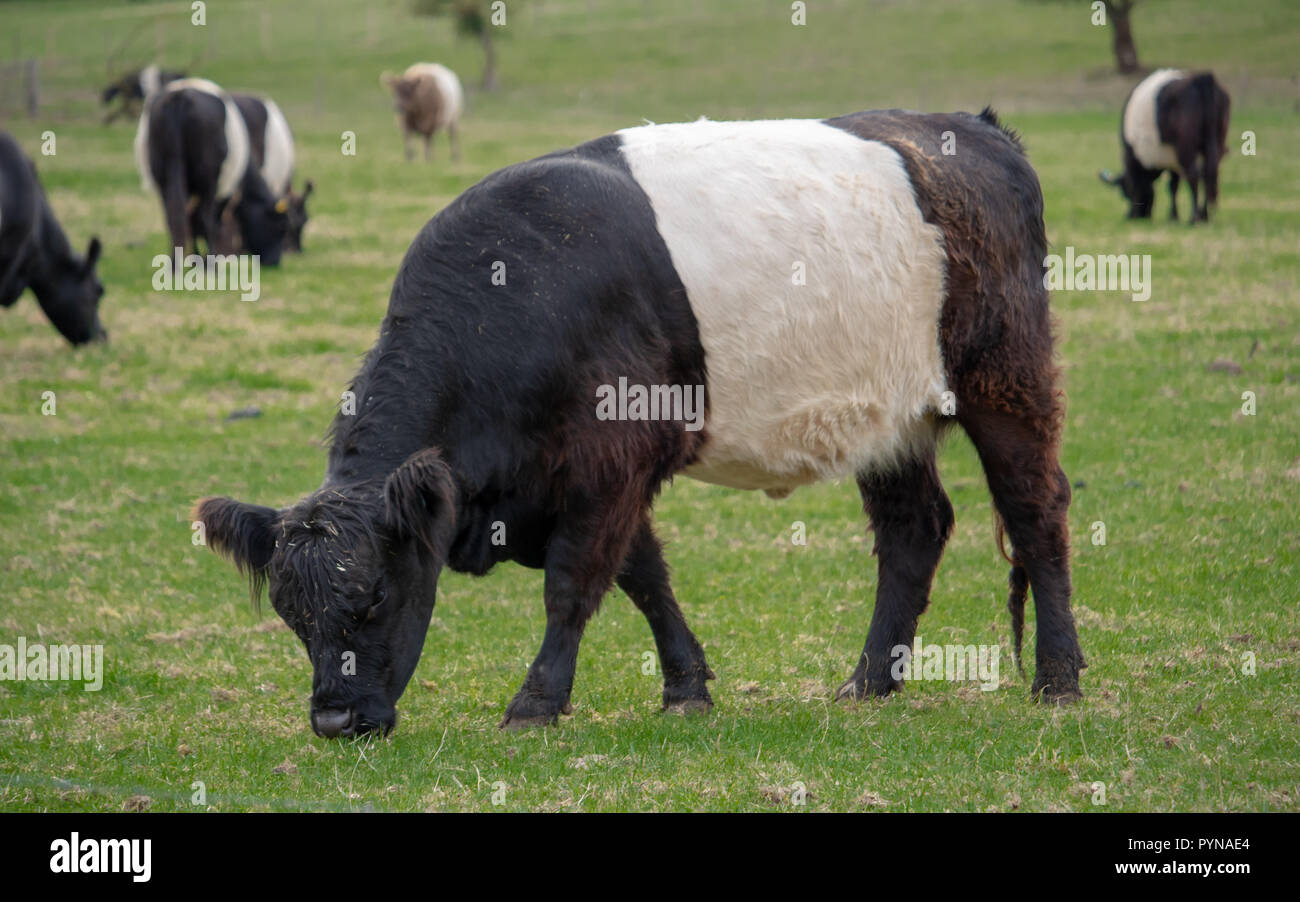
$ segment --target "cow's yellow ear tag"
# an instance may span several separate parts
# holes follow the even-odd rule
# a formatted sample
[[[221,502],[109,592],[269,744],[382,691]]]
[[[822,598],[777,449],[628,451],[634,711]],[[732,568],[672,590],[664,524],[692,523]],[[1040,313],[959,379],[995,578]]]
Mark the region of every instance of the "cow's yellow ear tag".
[[[288,203],[286,199],[280,198],[275,205],[275,212],[284,214],[287,211]]]

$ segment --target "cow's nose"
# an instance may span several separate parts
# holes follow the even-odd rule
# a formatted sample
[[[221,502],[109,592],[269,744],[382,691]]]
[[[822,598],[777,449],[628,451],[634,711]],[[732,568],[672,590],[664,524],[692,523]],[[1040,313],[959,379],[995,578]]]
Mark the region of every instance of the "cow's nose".
[[[325,709],[312,711],[311,716],[313,730],[320,736],[326,738],[335,738],[341,735],[350,735],[354,732],[353,713],[349,710],[336,710]]]

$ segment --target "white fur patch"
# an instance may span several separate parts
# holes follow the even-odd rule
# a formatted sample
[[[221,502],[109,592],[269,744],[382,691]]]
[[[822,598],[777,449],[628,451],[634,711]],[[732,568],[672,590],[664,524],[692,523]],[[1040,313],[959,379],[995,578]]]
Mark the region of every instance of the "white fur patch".
[[[286,119],[273,100],[262,98],[267,114],[265,133],[263,162],[261,173],[271,192],[277,198],[283,196],[289,189],[295,163],[293,138]]]
[[[463,91],[459,78],[449,68],[437,63],[417,63],[410,66],[404,73],[404,78],[411,78],[426,75],[432,77],[444,102],[440,109],[436,128],[441,129],[457,122],[464,108]]]
[[[222,100],[225,106],[225,118],[224,127],[228,151],[219,171],[216,196],[219,201],[232,195],[237,188],[248,166],[250,149],[248,133],[241,114],[225,91],[211,81],[197,78],[185,78],[167,84],[162,93],[171,92],[188,88],[210,94]],[[158,191],[149,168],[148,142],[151,102],[146,102],[138,126],[134,144],[135,161],[141,177],[142,189],[149,191]]]
[[[1156,113],[1156,101],[1160,90],[1172,81],[1187,77],[1186,71],[1171,69],[1161,69],[1151,74],[1134,89],[1124,110],[1123,121],[1123,135],[1126,142],[1130,145],[1137,160],[1146,168],[1156,170],[1169,169],[1182,174],[1174,146],[1161,142]]]
[[[139,85],[143,95],[146,100],[158,92],[162,86],[160,70],[156,64],[151,64],[142,70],[139,79]]]
[[[781,495],[803,484],[887,467],[905,453],[931,445],[946,383],[938,341],[946,259],[941,230],[924,222],[901,158],[893,149],[814,120],[656,124],[619,131],[630,170],[651,199],[659,227],[698,322],[708,370],[708,444],[686,475],[706,481]]]
[[[148,143],[150,108],[150,100],[146,99],[142,110],[133,144],[134,158],[141,181],[141,189],[148,192],[157,191],[149,167]]]

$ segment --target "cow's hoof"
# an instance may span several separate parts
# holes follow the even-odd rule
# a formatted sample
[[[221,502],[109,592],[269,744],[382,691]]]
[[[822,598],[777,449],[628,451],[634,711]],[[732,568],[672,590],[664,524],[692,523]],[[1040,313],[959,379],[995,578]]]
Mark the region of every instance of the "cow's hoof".
[[[835,701],[849,700],[854,701],[859,701],[865,698],[867,694],[865,680],[854,678],[850,678],[841,685],[837,690],[834,697]]]
[[[666,684],[662,696],[662,710],[670,713],[683,714],[693,712],[706,712],[712,709],[714,704],[704,680],[714,678],[712,673],[706,667],[698,679]]]
[[[553,726],[558,723],[558,714],[538,714],[534,715],[514,714],[507,713],[499,725],[501,730],[519,730],[540,727]]]
[[[885,699],[892,693],[902,688],[902,683],[888,679],[875,683],[865,678],[854,675],[839,687],[834,696],[836,701],[845,700],[860,701],[872,697]]]
[[[1034,700],[1043,703],[1061,705],[1071,704],[1081,700],[1083,696],[1078,684],[1077,671],[1073,674],[1057,674],[1055,678],[1044,673],[1044,669],[1041,665],[1031,688],[1031,693]]]
[[[1065,705],[1081,700],[1083,696],[1079,686],[1079,672],[1088,666],[1078,648],[1060,655],[1037,660],[1035,677],[1031,687],[1031,694],[1034,700],[1050,704]]]
[[[541,696],[525,695],[521,693],[508,706],[502,721],[498,726],[502,729],[520,729],[541,726],[556,725],[560,714],[568,715],[573,713],[573,707],[568,700],[558,706]]]
[[[695,713],[706,713],[714,707],[713,701],[709,697],[680,699],[670,702],[664,702],[663,711],[667,713],[679,715],[687,715]]]
[[[1083,700],[1083,693],[1077,688],[1058,689],[1054,687],[1047,687],[1040,690],[1035,691],[1033,695],[1035,701],[1046,704],[1054,704],[1060,706],[1068,705]]]

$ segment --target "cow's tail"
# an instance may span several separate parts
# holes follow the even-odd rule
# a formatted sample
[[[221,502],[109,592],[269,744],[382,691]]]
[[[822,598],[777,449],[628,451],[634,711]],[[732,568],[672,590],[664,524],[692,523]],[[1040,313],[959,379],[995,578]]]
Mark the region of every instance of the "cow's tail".
[[[1014,647],[1014,658],[1018,672],[1023,676],[1022,648],[1023,638],[1024,614],[1029,585],[1026,570],[1006,548],[1005,523],[995,508],[994,513],[995,536],[999,551],[1003,557],[1011,566],[1009,577],[1009,593],[1007,607],[1011,617]]]
[[[173,248],[180,247],[183,254],[189,251],[191,241],[183,133],[185,97],[181,92],[166,98],[171,102],[154,104],[150,127],[149,159],[161,161],[159,189]]]
[[[1204,111],[1201,120],[1201,144],[1204,156],[1204,177],[1207,206],[1218,202],[1218,169],[1223,150],[1220,139],[1221,130],[1226,130],[1226,105],[1223,101],[1222,91],[1212,73],[1207,72],[1194,76],[1193,88],[1200,101],[1200,108]]]

